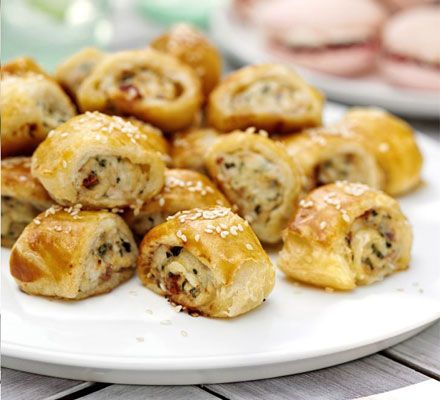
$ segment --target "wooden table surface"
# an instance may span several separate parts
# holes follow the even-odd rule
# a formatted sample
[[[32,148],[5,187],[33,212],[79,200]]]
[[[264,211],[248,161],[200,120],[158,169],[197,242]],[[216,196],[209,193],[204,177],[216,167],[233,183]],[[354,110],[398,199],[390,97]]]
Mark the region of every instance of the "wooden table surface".
[[[264,380],[238,383],[189,386],[151,386],[115,385],[55,378],[2,368],[1,399],[6,400],[67,400],[76,399],[93,400],[116,399],[133,400],[137,399],[174,400],[186,399],[197,400],[205,399],[209,400],[220,399],[246,400],[250,399],[273,400],[282,399],[333,400],[352,399],[381,393],[434,379],[437,383],[436,396],[419,400],[440,399],[440,322],[438,322],[414,337],[384,351],[362,359],[326,369],[289,376]],[[150,32],[134,15],[127,15],[127,2],[122,2],[115,21],[117,42],[112,45],[114,49],[139,46],[147,43]],[[439,141],[439,121],[410,121],[414,128]],[[401,398],[392,396],[393,400]]]

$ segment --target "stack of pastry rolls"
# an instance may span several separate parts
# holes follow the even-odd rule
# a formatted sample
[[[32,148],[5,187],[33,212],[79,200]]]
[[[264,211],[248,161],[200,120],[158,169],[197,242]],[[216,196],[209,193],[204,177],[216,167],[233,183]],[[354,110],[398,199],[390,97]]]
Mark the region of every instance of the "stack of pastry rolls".
[[[346,290],[377,281],[409,265],[412,236],[411,228],[393,196],[404,194],[419,185],[422,158],[410,126],[398,118],[377,109],[353,109],[332,126],[322,126],[323,95],[285,65],[267,64],[245,67],[220,80],[221,59],[217,50],[194,28],[178,25],[145,48],[109,54],[93,48],[84,49],[59,65],[52,78],[30,59],[18,59],[2,67],[2,146],[4,150],[2,164],[2,246],[12,246],[9,270],[25,293],[75,300],[110,291],[136,273],[144,286],[191,313],[224,318],[234,317],[258,307],[270,295],[275,283],[275,269],[262,245],[284,244],[278,258],[279,268],[291,278],[318,286]],[[21,116],[17,111],[24,100],[27,107]]]

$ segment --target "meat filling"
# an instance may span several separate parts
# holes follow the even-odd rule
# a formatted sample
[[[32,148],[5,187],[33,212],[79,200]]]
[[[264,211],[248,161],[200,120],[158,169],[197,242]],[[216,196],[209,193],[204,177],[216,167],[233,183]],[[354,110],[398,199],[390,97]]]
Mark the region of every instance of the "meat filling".
[[[105,198],[116,200],[127,198],[135,198],[143,194],[148,184],[149,174],[149,169],[148,165],[140,165],[131,163],[128,159],[114,156],[103,156],[91,157],[80,169],[77,183],[79,190],[80,197],[92,197],[96,199]]]
[[[386,211],[378,209],[371,209],[355,220],[349,233],[346,239],[351,248],[353,261],[356,271],[359,271],[358,277],[360,281],[371,282],[381,279],[395,270],[395,263],[399,255],[398,249],[396,245],[395,234],[392,225],[392,218]]]
[[[37,208],[28,202],[21,201],[9,196],[1,196],[1,240],[8,244],[16,241],[24,229],[42,210]]]
[[[165,221],[167,217],[163,213],[157,212],[158,213],[144,214],[140,214],[134,218],[130,225],[133,231],[138,238],[142,238],[146,233],[154,227]]]
[[[119,91],[122,92],[127,100],[135,100],[145,98],[163,100],[173,100],[180,96],[182,89],[179,84],[178,84],[167,77],[145,68],[140,68],[136,71],[123,71],[119,78]]]
[[[200,306],[208,302],[213,293],[213,286],[211,273],[207,267],[192,254],[187,250],[177,246],[171,247],[161,245],[156,251],[153,257],[152,263],[152,267],[149,272],[149,278],[153,280],[159,289],[163,291],[172,300],[189,308]]]
[[[269,221],[272,212],[282,204],[283,198],[283,185],[280,179],[281,173],[277,165],[266,158],[259,154],[246,151],[236,151],[236,152],[224,154],[215,160],[220,167],[220,176],[225,186],[233,191],[233,202],[238,206],[241,213],[251,222],[258,221],[264,223]]]
[[[49,98],[38,100],[37,104],[40,109],[42,113],[42,124],[47,131],[54,129],[61,124],[65,122],[73,116],[70,110],[63,109],[60,103],[55,99]]]
[[[86,267],[81,280],[79,292],[86,293],[94,290],[102,283],[112,279],[113,275],[123,272],[130,268],[134,267],[136,256],[134,246],[130,239],[120,232],[117,228],[113,228],[101,233],[98,237],[86,262]]]
[[[369,176],[365,164],[359,156],[351,153],[343,153],[334,156],[321,162],[316,166],[314,176],[315,186],[319,186],[335,182],[339,180],[345,180],[351,182],[356,182],[365,183],[365,176]]]
[[[250,110],[262,110],[267,113],[289,113],[303,111],[309,109],[310,99],[305,99],[304,94],[296,90],[290,86],[276,80],[262,79],[255,82],[236,94],[231,105],[232,109],[238,112],[242,111],[247,112]]]

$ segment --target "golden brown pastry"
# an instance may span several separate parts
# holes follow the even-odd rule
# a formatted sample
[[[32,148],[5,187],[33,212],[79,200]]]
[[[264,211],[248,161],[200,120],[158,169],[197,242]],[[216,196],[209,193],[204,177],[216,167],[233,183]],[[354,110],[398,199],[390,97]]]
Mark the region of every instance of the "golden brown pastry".
[[[10,258],[10,270],[21,290],[29,294],[48,296],[72,300],[77,300],[110,291],[133,275],[138,251],[131,232],[121,217],[107,211],[81,211],[77,206],[63,210],[58,206],[54,206],[41,214],[27,226],[13,247]]]
[[[170,169],[165,171],[165,184],[160,193],[154,196],[152,200],[146,203],[138,210],[131,210],[126,213],[124,217],[129,226],[136,235],[141,238],[152,228],[157,225],[164,222],[168,217],[180,211],[187,210],[194,208],[202,208],[220,206],[230,207],[229,202],[217,188],[206,176],[194,171],[182,169]]]
[[[208,107],[208,120],[213,127],[221,131],[230,131],[236,129],[244,129],[248,127],[254,127],[258,129],[264,129],[271,133],[282,132],[287,132],[320,125],[324,98],[316,89],[308,84],[288,67],[278,64],[264,64],[245,67],[232,73],[217,86],[210,95]]]
[[[163,186],[165,166],[160,153],[151,145],[147,136],[141,133],[137,127],[119,117],[106,115],[96,112],[89,112],[72,119],[54,130],[35,152],[32,158],[32,174],[38,178],[49,193],[59,204],[68,205],[80,203],[89,208],[138,206],[158,193]]]
[[[303,185],[303,192],[307,193],[316,187],[341,180],[363,183],[375,188],[381,188],[383,183],[383,174],[381,169],[377,164],[375,155],[371,152],[352,134],[346,130],[333,127],[320,127],[307,130],[299,134],[292,134],[281,139],[293,161],[297,164],[301,171],[304,180]]]
[[[137,127],[139,129],[140,133],[146,136],[149,143],[153,148],[159,152],[161,157],[166,164],[171,165],[170,146],[166,139],[160,130],[156,128],[152,125],[144,122],[133,117],[130,117],[125,119]]]
[[[188,127],[195,117],[201,102],[201,91],[200,82],[192,69],[171,55],[149,48],[149,49],[125,51],[106,56],[104,60],[97,65],[92,72],[83,82],[78,91],[78,101],[82,111],[91,111],[95,110],[113,114],[131,115],[156,126],[165,131],[174,131]]]
[[[230,202],[237,206],[240,214],[249,222],[260,240],[269,243],[277,243],[281,238],[281,232],[286,226],[294,211],[301,187],[301,178],[295,165],[282,145],[258,134],[246,133],[237,131],[227,135],[223,135],[210,150],[206,157],[206,167],[211,177],[215,180]]]
[[[181,212],[149,231],[142,241],[137,265],[138,275],[144,285],[155,292],[182,306],[190,312],[194,312],[213,317],[233,317],[247,312],[261,304],[273,289],[275,274],[271,262],[254,233],[247,223],[229,209],[220,207],[206,209],[195,209]]]
[[[1,245],[7,247],[11,247],[26,226],[42,211],[50,207],[53,203],[53,201],[39,181],[31,175],[30,168],[30,158],[26,157],[15,157],[2,160],[1,163]]]
[[[55,78],[71,97],[76,100],[78,89],[87,76],[89,76],[98,63],[104,59],[105,53],[96,48],[91,47],[87,47],[74,54],[57,66],[54,76]]]
[[[0,100],[1,118],[1,137],[2,157],[18,155],[29,155],[47,135],[49,131],[71,118],[76,114],[73,104],[57,83],[49,77],[30,59],[20,59],[7,64],[2,68],[1,81],[1,96]]]
[[[194,69],[202,84],[202,91],[206,97],[219,82],[221,76],[222,64],[221,56],[217,50],[199,30],[187,24],[182,23],[173,26],[169,31],[155,39],[151,44],[152,47],[160,51],[173,55]]]
[[[192,128],[192,129],[182,132],[177,133],[173,138],[171,151],[172,165],[176,168],[181,168],[194,170],[205,174],[205,169],[204,160],[205,156],[209,150],[221,135],[217,130],[210,128]]]
[[[393,196],[400,195],[413,189],[420,183],[423,160],[422,155],[417,145],[412,127],[399,118],[380,109],[366,108],[354,108],[345,115],[340,123],[344,129],[347,129],[358,137],[369,151],[375,154],[378,164],[383,171],[384,177],[383,190]]]
[[[294,220],[283,234],[284,245],[278,259],[278,266],[291,278],[318,286],[327,287],[340,290],[350,290],[359,285],[365,285],[381,280],[386,276],[409,267],[412,239],[411,227],[401,211],[398,202],[382,192],[362,184],[339,181],[316,189],[300,202],[300,206]]]

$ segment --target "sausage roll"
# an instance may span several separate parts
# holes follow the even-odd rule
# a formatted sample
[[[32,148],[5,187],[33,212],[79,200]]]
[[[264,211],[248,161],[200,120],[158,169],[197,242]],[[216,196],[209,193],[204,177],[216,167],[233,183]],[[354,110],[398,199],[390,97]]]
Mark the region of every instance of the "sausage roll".
[[[13,66],[6,66],[2,69],[0,106],[1,112],[1,137],[2,157],[17,155],[28,155],[44,140],[49,131],[71,118],[76,114],[73,104],[57,83],[42,73],[37,72],[39,67],[30,61],[23,60],[19,62],[14,62]]]
[[[97,65],[92,72],[83,82],[78,91],[78,102],[82,111],[95,110],[113,114],[131,115],[150,123],[165,131],[174,131],[188,127],[195,117],[201,102],[201,87],[199,80],[191,68],[172,56],[153,49],[144,49],[121,52],[106,56],[104,60]]]
[[[214,317],[233,317],[247,312],[261,304],[273,289],[275,274],[271,262],[254,233],[247,223],[229,209],[220,207],[215,208],[195,209],[181,212],[149,231],[142,241],[137,266],[138,276],[144,285],[155,292],[184,307],[187,311]]]
[[[29,294],[58,297],[62,299],[77,300],[110,291],[133,275],[138,252],[131,232],[121,217],[107,211],[81,211],[77,206],[63,210],[58,206],[54,206],[38,216],[32,223],[27,226],[13,247],[10,258],[10,270],[21,290]]]
[[[139,205],[159,192],[163,186],[165,165],[159,153],[150,143],[147,136],[142,134],[133,124],[116,116],[110,116],[95,112],[89,112],[72,119],[54,130],[35,152],[32,158],[32,172],[40,181],[57,203],[64,205],[82,204],[89,208],[107,208]]]
[[[306,193],[319,186],[342,180],[364,183],[375,188],[381,188],[383,179],[382,171],[377,164],[375,155],[366,149],[364,145],[351,134],[345,130],[332,127],[321,127],[307,130],[299,134],[293,134],[286,137],[282,137],[281,141],[286,147],[289,154],[301,170],[304,181],[302,190]]]
[[[220,55],[216,48],[212,45],[200,31],[189,25],[181,23],[174,26],[167,32],[157,38],[151,43],[151,47],[163,52],[170,54],[176,57],[186,64],[193,68],[195,72],[201,81],[203,94],[207,96],[217,84],[221,78],[222,62]]]
[[[278,242],[281,238],[281,232],[286,226],[293,213],[301,187],[301,179],[295,165],[282,145],[258,134],[236,132],[222,136],[206,155],[206,167],[211,177],[215,180],[230,202],[237,206],[240,214],[250,223],[260,240],[269,243]]]
[[[2,75],[7,74],[18,76],[22,76],[28,73],[34,73],[43,75],[49,78],[49,76],[32,58],[26,57],[19,57],[12,60],[6,64],[1,67],[1,71]]]
[[[287,132],[320,125],[323,105],[323,96],[314,88],[309,85],[292,70],[285,66],[276,64],[265,64],[245,67],[231,74],[214,89],[210,96],[208,106],[208,120],[212,126],[222,131],[230,131],[236,129],[244,129],[248,127],[255,127],[259,129],[264,129],[272,133],[277,132]]]
[[[5,159],[1,161],[1,241],[2,246],[11,247],[26,226],[42,211],[48,208],[54,203],[44,188],[38,180],[31,175],[30,168],[30,158],[26,157],[17,157]]]
[[[365,147],[375,154],[378,164],[383,171],[384,177],[383,190],[393,196],[400,195],[413,189],[420,183],[423,160],[422,155],[418,147],[413,130],[406,122],[380,109],[366,108],[358,108],[350,111],[343,117],[341,124],[344,128],[349,130],[353,133],[361,140]]]
[[[104,59],[105,53],[93,47],[87,47],[76,53],[71,56],[59,65],[57,67],[54,76],[59,83],[72,98],[76,100],[78,89],[87,76],[89,76],[98,63]]]
[[[220,206],[230,207],[229,203],[223,195],[207,177],[195,171],[180,169],[170,169],[165,171],[165,184],[161,192],[150,201],[142,206],[140,210],[128,211],[125,216],[125,220],[136,235],[141,238],[153,227],[165,221],[167,217],[180,211],[187,210],[194,208],[202,208]]]
[[[211,128],[194,128],[174,135],[172,143],[171,153],[172,163],[175,168],[181,168],[194,170],[205,174],[205,169],[204,160],[205,156],[209,150],[221,135],[219,132]]]
[[[386,276],[409,267],[412,239],[411,227],[401,211],[398,202],[382,192],[361,184],[338,181],[334,184],[325,185],[313,191],[301,201],[295,218],[283,233],[284,245],[278,259],[278,266],[291,278],[318,286],[327,287],[340,290],[350,290],[359,285],[365,285],[381,280]]]

